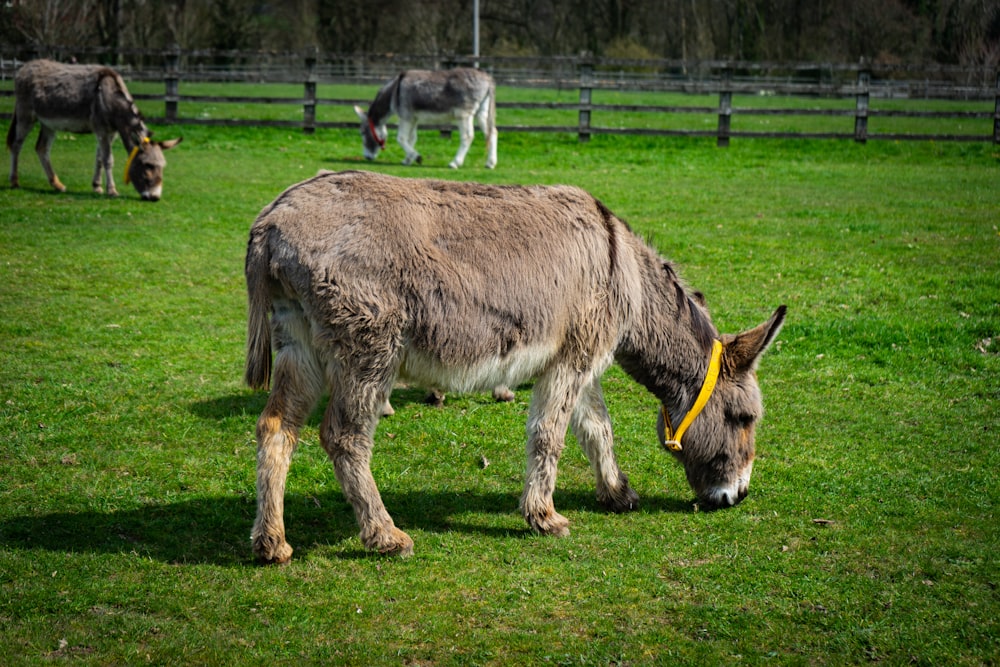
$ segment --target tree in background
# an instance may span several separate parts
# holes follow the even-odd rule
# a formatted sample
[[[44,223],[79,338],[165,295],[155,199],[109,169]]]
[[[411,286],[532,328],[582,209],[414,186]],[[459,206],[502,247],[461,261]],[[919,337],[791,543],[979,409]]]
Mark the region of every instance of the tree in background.
[[[688,0],[480,0],[482,55],[574,55],[585,51],[596,55],[645,56],[690,60],[730,58],[753,61],[857,61],[860,57],[887,62],[913,61],[992,66],[1000,65],[1000,0]],[[45,45],[65,47],[103,46],[113,55],[120,49],[165,47],[297,51],[313,46],[335,53],[469,54],[472,49],[472,0],[99,0],[8,0],[0,5],[0,43],[6,50]]]

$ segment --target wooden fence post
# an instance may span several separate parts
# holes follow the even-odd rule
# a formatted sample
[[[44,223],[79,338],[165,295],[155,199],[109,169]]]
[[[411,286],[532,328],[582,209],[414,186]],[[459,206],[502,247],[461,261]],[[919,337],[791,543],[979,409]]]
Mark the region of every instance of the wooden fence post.
[[[718,116],[717,147],[729,147],[732,109],[732,102],[731,79],[732,71],[730,67],[726,66],[723,71],[722,82],[720,93]]]
[[[316,121],[316,102],[317,78],[316,71],[318,48],[315,45],[308,50],[305,60],[306,73],[304,85],[303,132],[310,135],[315,133]]]
[[[589,142],[591,136],[590,132],[593,74],[593,64],[590,60],[579,63],[580,90],[579,98],[578,137],[579,142]]]
[[[165,91],[164,99],[165,107],[165,120],[168,125],[177,122],[179,97],[180,57],[181,52],[179,45],[175,43],[165,52],[165,71],[164,75]]]
[[[993,134],[993,140],[994,144],[1000,144],[1000,70],[998,70],[996,74],[995,103]]]
[[[866,143],[868,134],[868,129],[867,125],[869,106],[869,92],[871,72],[863,62],[857,73],[857,86],[854,140],[859,143]]]

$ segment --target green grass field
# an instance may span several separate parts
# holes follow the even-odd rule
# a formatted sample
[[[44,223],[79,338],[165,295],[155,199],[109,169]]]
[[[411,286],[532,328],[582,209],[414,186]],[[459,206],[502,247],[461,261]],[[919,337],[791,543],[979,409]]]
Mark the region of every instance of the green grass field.
[[[0,186],[0,642],[4,664],[369,664],[422,665],[995,664],[1000,656],[999,394],[1000,390],[1000,151],[990,144],[738,140],[719,150],[714,141],[600,136],[583,145],[568,135],[503,134],[496,171],[483,170],[484,147],[478,135],[463,171],[446,169],[458,141],[422,132],[423,167],[403,168],[397,144],[372,164],[362,161],[357,132],[158,126],[160,139],[184,134],[184,143],[169,153],[164,199],[147,204],[120,181],[125,155],[117,145],[120,199],[90,194],[94,138],[59,135],[52,158],[69,193],[52,193],[30,148],[23,154],[20,191]],[[562,458],[555,503],[573,524],[565,540],[532,536],[517,511],[524,465],[524,424],[531,387],[520,388],[515,404],[493,404],[488,395],[450,396],[442,410],[424,406],[420,390],[400,388],[392,398],[398,413],[379,425],[373,470],[390,513],[416,541],[416,554],[406,561],[374,557],[363,552],[352,515],[318,442],[317,417],[306,428],[288,480],[286,522],[295,557],[288,567],[258,568],[251,559],[249,535],[254,513],[255,420],[266,398],[241,386],[246,319],[242,267],[248,228],[259,210],[289,185],[322,169],[348,169],[505,183],[572,183],[591,191],[677,265],[688,283],[706,294],[717,326],[729,332],[759,324],[782,302],[790,306],[786,326],[759,369],[767,414],[757,433],[758,456],[749,499],[733,510],[699,513],[682,471],[655,443],[655,400],[615,367],[604,379],[621,464],[643,500],[639,512],[615,516],[599,510],[587,461],[572,439]]]

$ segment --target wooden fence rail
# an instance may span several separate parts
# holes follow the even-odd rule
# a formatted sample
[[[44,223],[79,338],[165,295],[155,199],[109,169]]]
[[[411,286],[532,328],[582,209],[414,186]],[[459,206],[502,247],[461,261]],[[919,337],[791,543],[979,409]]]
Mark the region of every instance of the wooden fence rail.
[[[895,78],[873,81],[871,65],[789,65],[726,62],[690,63],[671,61],[620,61],[585,58],[556,58],[543,61],[549,69],[509,67],[527,60],[479,57],[479,65],[492,72],[500,85],[569,88],[571,84],[579,90],[578,103],[497,102],[498,109],[551,109],[577,112],[577,125],[498,125],[501,132],[541,132],[574,133],[582,143],[599,134],[715,137],[718,147],[728,146],[732,138],[792,138],[874,140],[989,141],[1000,144],[1000,72],[993,72],[993,85],[941,85]],[[185,52],[175,49],[164,52],[140,52],[145,59],[162,58],[162,68],[120,67],[128,79],[164,81],[163,95],[137,94],[136,99],[163,103],[164,116],[149,119],[159,124],[226,125],[297,127],[309,135],[319,128],[357,128],[357,122],[317,121],[317,105],[366,106],[370,100],[317,98],[317,83],[378,83],[389,78],[393,67],[420,65],[399,57],[387,58],[380,68],[368,61],[335,71],[333,56],[326,56],[321,69],[319,53],[312,49],[304,55],[287,55],[280,67],[236,65],[206,68],[195,63],[198,58],[220,58],[218,53]],[[253,70],[252,80],[299,81],[303,86],[302,98],[204,95],[186,95],[181,93],[181,81],[236,80],[238,73]],[[870,117],[900,117],[942,119],[993,119],[993,134],[872,133],[867,129]],[[619,113],[623,112],[717,115],[715,130],[602,127],[593,124],[593,113]],[[853,132],[733,131],[731,122],[735,116],[820,116],[853,118]],[[181,117],[178,105],[188,103],[301,105],[302,120],[220,119]],[[899,89],[931,91],[939,99],[994,99],[994,111],[932,111],[872,109],[871,97],[892,97]],[[593,103],[594,90],[648,90],[718,96],[718,106],[676,106]],[[761,108],[733,106],[734,94],[805,96],[854,100],[854,108]],[[809,78],[761,76],[780,68],[793,72],[810,71]],[[0,57],[0,78],[8,79],[14,63]],[[462,61],[453,59],[422,64],[426,67],[454,66]],[[952,76],[968,73],[953,68],[944,72]],[[0,89],[0,97],[13,95],[13,91]],[[645,68],[641,77],[630,70]],[[982,81],[983,71],[975,71],[974,76]],[[226,51],[225,57],[234,61],[237,57]],[[447,134],[451,127],[437,127]]]

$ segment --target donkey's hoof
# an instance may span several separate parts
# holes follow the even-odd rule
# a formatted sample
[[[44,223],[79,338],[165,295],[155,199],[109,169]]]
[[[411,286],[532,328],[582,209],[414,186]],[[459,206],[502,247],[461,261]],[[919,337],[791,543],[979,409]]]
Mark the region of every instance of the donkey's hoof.
[[[516,397],[512,390],[503,385],[499,385],[493,389],[492,395],[494,399],[499,402],[510,402],[514,401]]]
[[[564,517],[553,510],[541,514],[526,514],[525,517],[528,523],[534,531],[540,534],[556,537],[564,537],[569,535],[569,520]]]
[[[628,484],[626,479],[624,486],[612,492],[608,492],[604,495],[598,494],[598,501],[603,507],[612,512],[619,513],[634,511],[639,508],[639,496]]]
[[[454,169],[458,169],[461,165],[454,160],[449,163],[449,168]]]
[[[389,400],[386,400],[381,409],[381,416],[386,417],[394,415],[395,411],[391,404]]]
[[[374,551],[383,556],[397,556],[405,558],[413,555],[414,547],[413,540],[404,532],[393,526],[387,533],[380,533],[363,540],[367,549]]]
[[[293,551],[292,547],[288,543],[283,541],[281,544],[275,547],[270,545],[258,544],[254,544],[254,553],[258,562],[262,565],[283,565],[290,562]]]
[[[443,406],[445,401],[445,394],[439,390],[435,389],[430,389],[426,395],[423,402],[428,405],[439,408]]]

